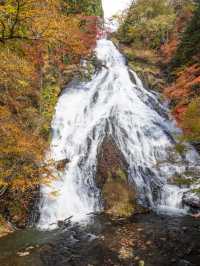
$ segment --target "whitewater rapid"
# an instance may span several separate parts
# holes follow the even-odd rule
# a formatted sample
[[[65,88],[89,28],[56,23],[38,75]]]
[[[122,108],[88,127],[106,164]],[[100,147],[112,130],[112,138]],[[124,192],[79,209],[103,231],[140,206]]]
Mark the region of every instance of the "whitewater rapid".
[[[92,78],[90,82],[72,82],[65,90],[60,97],[56,107],[56,112],[52,124],[53,135],[48,158],[58,161],[65,159],[69,160],[63,172],[55,170],[56,179],[50,186],[44,185],[41,190],[42,198],[41,202],[39,227],[43,229],[50,229],[56,227],[58,222],[70,217],[75,221],[87,219],[89,213],[100,211],[102,207],[99,192],[95,184],[95,179],[97,159],[97,150],[106,135],[111,135],[124,156],[129,166],[129,183],[133,182],[137,187],[140,202],[154,209],[164,209],[185,212],[182,203],[182,197],[185,190],[171,184],[172,177],[183,175],[186,170],[198,164],[199,156],[190,146],[184,158],[177,154],[174,147],[176,143],[175,136],[181,133],[169,117],[167,106],[160,103],[159,95],[144,88],[143,84],[136,74],[127,67],[126,61],[111,41],[104,39],[98,41],[96,51],[97,58],[101,61],[102,67]]]

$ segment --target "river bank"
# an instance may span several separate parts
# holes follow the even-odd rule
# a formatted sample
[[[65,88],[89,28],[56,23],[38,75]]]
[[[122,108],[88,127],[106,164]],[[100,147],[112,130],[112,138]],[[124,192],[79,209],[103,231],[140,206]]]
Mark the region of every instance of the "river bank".
[[[104,216],[100,215],[91,217],[91,221],[87,226],[75,224],[59,230],[50,232],[42,232],[33,230],[19,231],[0,240],[0,266],[20,265],[39,266],[66,266],[70,265],[81,266],[91,265],[100,266],[104,265],[111,266],[111,265],[120,266],[126,265],[129,266],[133,265],[158,266],[170,266],[174,265],[187,266],[191,265],[198,266],[200,257],[200,244],[199,240],[200,232],[200,220],[188,216],[176,217],[152,214],[137,215],[127,220],[111,220]]]

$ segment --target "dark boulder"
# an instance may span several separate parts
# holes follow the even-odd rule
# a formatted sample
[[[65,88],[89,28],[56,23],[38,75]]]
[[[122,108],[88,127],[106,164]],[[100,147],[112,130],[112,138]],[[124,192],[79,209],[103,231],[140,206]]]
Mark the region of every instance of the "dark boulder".
[[[180,260],[178,264],[178,266],[192,266],[193,264],[186,260]]]
[[[139,208],[137,208],[137,197],[136,188],[134,184],[130,184],[128,180],[128,164],[125,159],[123,155],[112,138],[110,137],[106,137],[98,151],[98,158],[96,179],[97,187],[101,190],[101,194],[105,212],[110,215],[114,217],[128,217],[134,214]]]
[[[57,161],[56,164],[56,169],[59,171],[64,171],[64,170],[66,166],[70,161],[67,159],[62,159],[64,160]]]
[[[121,177],[122,180],[123,178],[126,182],[128,177],[127,173],[128,169],[128,165],[123,155],[112,138],[110,137],[106,137],[101,145],[98,150],[97,171],[96,179],[97,185],[101,190],[110,177],[114,180],[120,179],[119,178],[119,174]]]
[[[185,194],[184,192],[183,201],[184,205],[188,206],[193,209],[200,209],[200,196],[198,194],[191,192],[186,192]]]

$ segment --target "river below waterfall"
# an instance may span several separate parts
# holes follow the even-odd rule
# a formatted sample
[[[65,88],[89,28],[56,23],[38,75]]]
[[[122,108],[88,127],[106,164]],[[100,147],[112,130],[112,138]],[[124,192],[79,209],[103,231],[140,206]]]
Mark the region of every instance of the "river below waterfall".
[[[65,229],[48,232],[43,232],[35,230],[19,231],[0,240],[0,266],[6,266],[87,266],[91,265],[98,266],[121,266],[125,265],[130,266],[138,266],[140,261],[144,261],[146,266],[184,266],[188,265],[199,266],[200,256],[200,220],[185,216],[176,217],[151,214],[145,215],[137,215],[127,220],[118,220],[112,221],[105,217],[101,216],[91,217],[91,222],[84,226],[76,224],[72,225]]]

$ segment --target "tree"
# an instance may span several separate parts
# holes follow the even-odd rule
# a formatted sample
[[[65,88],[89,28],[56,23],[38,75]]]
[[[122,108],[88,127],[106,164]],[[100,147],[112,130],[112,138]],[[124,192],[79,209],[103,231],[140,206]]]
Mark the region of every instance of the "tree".
[[[103,12],[101,0],[95,0],[97,1],[91,0],[66,0],[62,1],[64,2],[65,11],[69,14],[83,14],[89,16],[98,16],[102,17],[103,16]]]
[[[191,64],[197,62],[199,62],[200,56],[200,3],[198,2],[197,4],[197,8],[190,22],[182,36],[180,44],[172,61],[172,64],[173,68],[176,68],[186,64]]]
[[[0,6],[0,120],[0,211],[13,222],[26,222],[32,199],[36,196],[40,184],[51,181],[53,177],[49,166],[44,164],[45,152],[49,147],[50,126],[58,96],[65,83],[73,78],[74,73],[78,66],[81,58],[89,57],[96,40],[98,19],[96,15],[100,10],[100,0],[91,1],[87,0],[72,2],[79,4],[74,6],[74,12],[70,13],[68,8],[71,1],[57,0],[1,0]]]
[[[81,57],[86,57],[91,54],[91,50],[96,43],[97,25],[98,20],[96,16],[88,16],[85,14],[91,12],[95,2],[98,8],[101,2],[85,1],[83,6],[83,1],[74,1],[79,5],[76,14],[65,12],[69,5],[65,6],[63,0],[8,0],[6,1],[0,1],[0,85],[0,133],[1,137],[0,144],[0,183],[8,183],[11,188],[17,186],[17,184],[35,184],[36,179],[40,181],[41,173],[43,173],[44,168],[40,166],[44,157],[44,152],[48,145],[47,138],[50,128],[50,124],[55,104],[63,83],[65,72],[67,72],[70,64],[78,64]],[[70,0],[64,2],[69,4]]]
[[[168,36],[168,32],[172,29],[175,18],[174,10],[169,1],[163,0],[151,0],[147,1],[143,0],[139,0],[137,1],[133,1],[132,5],[128,11],[127,15],[121,26],[119,30],[119,35],[122,40],[127,43],[142,44],[149,47],[154,48],[158,48],[162,42],[166,40]]]

